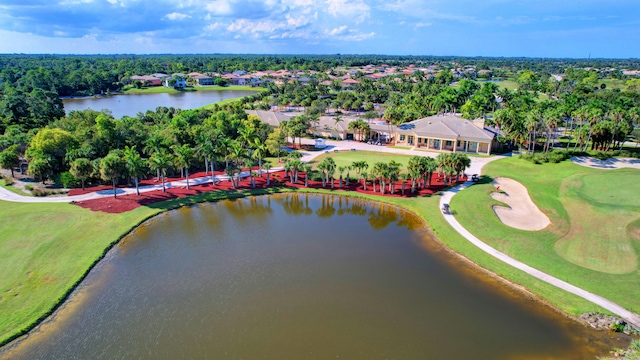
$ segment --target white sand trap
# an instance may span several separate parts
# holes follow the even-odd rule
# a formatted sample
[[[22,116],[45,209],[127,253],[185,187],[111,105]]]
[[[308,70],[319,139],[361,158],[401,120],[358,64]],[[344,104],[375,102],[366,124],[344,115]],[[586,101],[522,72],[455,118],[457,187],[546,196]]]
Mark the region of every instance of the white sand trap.
[[[574,163],[582,166],[595,168],[609,170],[623,168],[631,168],[640,169],[640,159],[626,158],[610,158],[606,160],[599,160],[595,158],[591,157],[583,156],[578,157],[572,157],[571,160]]]
[[[502,222],[511,227],[523,230],[533,231],[542,230],[550,224],[549,218],[542,212],[538,208],[531,199],[526,188],[517,181],[507,178],[500,177],[493,180],[493,185],[505,193],[495,192],[491,194],[493,198],[508,205],[510,207],[498,206],[493,206],[493,210]]]

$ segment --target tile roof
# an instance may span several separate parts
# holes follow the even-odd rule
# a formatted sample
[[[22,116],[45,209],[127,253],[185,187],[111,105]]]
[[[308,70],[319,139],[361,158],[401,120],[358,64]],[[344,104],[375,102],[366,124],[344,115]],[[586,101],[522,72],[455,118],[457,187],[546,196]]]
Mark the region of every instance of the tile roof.
[[[398,128],[398,133],[403,134],[408,134],[415,133],[419,136],[430,137],[438,137],[442,139],[453,140],[460,138],[470,139],[480,141],[491,141],[495,135],[490,132],[477,126],[471,121],[452,115],[441,116],[437,115],[402,124]]]

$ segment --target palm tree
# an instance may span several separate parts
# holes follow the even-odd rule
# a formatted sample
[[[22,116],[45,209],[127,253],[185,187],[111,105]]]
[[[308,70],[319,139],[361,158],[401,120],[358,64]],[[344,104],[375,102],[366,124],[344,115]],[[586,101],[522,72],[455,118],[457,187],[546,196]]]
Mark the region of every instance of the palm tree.
[[[147,165],[145,160],[141,158],[140,154],[136,150],[136,149],[125,145],[124,154],[124,158],[128,175],[134,179],[135,186],[137,195],[140,196],[139,187],[139,177],[145,175],[145,170],[147,169]]]
[[[174,165],[180,168],[182,173],[184,173],[186,178],[187,190],[191,189],[190,188],[189,181],[189,168],[194,157],[194,151],[189,144],[184,144],[180,146],[175,145],[172,147],[175,156]]]
[[[389,189],[390,193],[394,193],[395,189],[393,183],[394,185],[394,182],[399,180],[399,177],[402,166],[403,165],[393,160],[388,164]]]
[[[343,166],[339,166],[337,169],[339,174],[339,188],[343,188],[343,176],[344,172],[346,169],[347,168]]]
[[[326,177],[325,173],[327,169],[328,165],[324,160],[318,164],[317,168],[320,172],[321,170],[322,187],[325,188],[326,186]]]
[[[231,141],[229,145],[229,157],[235,164],[234,168],[237,168],[239,172],[238,177],[239,177],[246,158],[246,149],[244,149],[240,142],[236,141]],[[236,180],[239,182],[239,178]]]
[[[270,181],[270,171],[272,167],[272,164],[268,161],[267,161],[262,164],[261,168],[266,172],[267,176],[267,180],[266,185],[269,186],[270,186],[271,182]]]
[[[419,180],[426,170],[423,166],[425,163],[421,160],[425,157],[417,156],[413,156],[409,159],[407,167],[411,180],[411,189],[412,193],[415,193],[416,185]]]
[[[589,129],[589,133],[586,140],[583,151],[586,151],[587,148],[593,132],[595,125],[601,120],[602,114],[602,109],[593,107],[588,110]],[[592,151],[594,147],[594,144],[592,144]]]
[[[367,189],[367,185],[368,175],[367,171],[362,171],[361,176],[363,180],[363,190],[366,191]]]
[[[349,187],[350,177],[350,171],[352,170],[352,166],[347,166],[345,167],[347,172],[345,180],[345,186]]]
[[[233,166],[230,165],[225,168],[225,172],[231,182],[233,187],[236,188],[238,187],[235,180],[236,171],[237,169]]]
[[[252,157],[258,160],[258,168],[261,169],[262,167],[262,160],[266,155],[267,150],[267,146],[257,137],[256,137],[252,146],[253,150]],[[260,177],[262,177],[262,173],[260,173]]]
[[[410,176],[408,173],[403,173],[399,176],[402,181],[401,193],[403,197],[405,195],[406,183]]]
[[[425,187],[429,187],[431,183],[433,174],[438,168],[438,163],[436,159],[429,157],[424,157],[423,159],[425,174]]]
[[[144,149],[143,147],[143,152],[150,156],[158,152],[162,149],[167,149],[169,144],[169,140],[165,136],[161,135],[158,131],[154,131],[147,140]],[[160,176],[159,169],[157,175],[158,179]]]
[[[308,187],[309,185],[309,176],[312,169],[312,166],[308,164],[304,164],[302,167],[302,171],[306,172],[305,173],[305,187]]]
[[[379,183],[380,191],[383,195],[385,192],[385,183],[384,179],[387,174],[388,168],[387,164],[383,162],[376,162],[373,167],[372,172],[374,191],[375,193],[375,181],[377,177]]]
[[[162,184],[163,192],[166,192],[165,182],[165,178],[167,170],[172,166],[172,157],[165,149],[161,148],[160,150],[154,153],[149,160],[151,167],[157,170],[157,171],[161,176],[161,180]]]
[[[453,157],[453,168],[455,169],[456,173],[456,183],[457,181],[458,183],[460,174],[463,174],[466,169],[471,166],[471,161],[469,157],[465,154],[457,153],[455,153]]]

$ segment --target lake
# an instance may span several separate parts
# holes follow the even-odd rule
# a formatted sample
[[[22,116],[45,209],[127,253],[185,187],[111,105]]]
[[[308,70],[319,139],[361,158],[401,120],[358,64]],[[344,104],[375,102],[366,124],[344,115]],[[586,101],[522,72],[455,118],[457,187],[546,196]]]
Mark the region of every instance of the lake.
[[[607,354],[611,347],[625,345],[605,333],[585,328],[481,272],[478,268],[450,254],[429,234],[423,221],[411,213],[389,205],[330,195],[286,194],[207,203],[167,212],[145,222],[113,248],[58,311],[29,334],[0,351],[1,359],[117,358],[162,359],[191,358],[238,359],[270,358],[275,359],[343,358],[350,359],[528,359],[545,358],[584,359]]]
[[[189,91],[174,93],[140,94],[114,95],[98,97],[63,99],[64,106],[66,113],[73,110],[83,110],[90,109],[98,111],[105,109],[110,110],[115,118],[120,118],[124,115],[134,117],[140,112],[145,112],[148,110],[154,110],[160,106],[171,107],[183,109],[193,109],[224,100],[256,94],[256,91],[224,90],[219,91]]]

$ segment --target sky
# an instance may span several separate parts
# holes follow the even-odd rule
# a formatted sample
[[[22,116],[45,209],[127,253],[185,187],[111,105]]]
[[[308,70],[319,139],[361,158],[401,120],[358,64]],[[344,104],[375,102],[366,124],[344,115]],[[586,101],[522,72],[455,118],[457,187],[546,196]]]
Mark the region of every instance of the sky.
[[[151,0],[0,0],[0,53],[117,54],[197,53],[272,54],[361,54],[526,57],[613,58],[640,58],[640,0],[380,0]]]

